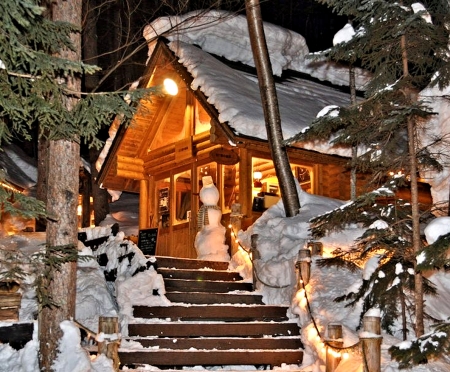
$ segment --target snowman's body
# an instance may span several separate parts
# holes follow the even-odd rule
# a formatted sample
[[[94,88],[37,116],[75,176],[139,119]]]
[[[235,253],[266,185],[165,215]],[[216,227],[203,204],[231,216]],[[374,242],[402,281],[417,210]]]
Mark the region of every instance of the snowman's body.
[[[200,191],[199,195],[203,205],[199,211],[198,228],[199,230],[196,236],[194,244],[197,252],[197,259],[216,261],[229,261],[230,257],[228,251],[228,246],[224,244],[225,242],[225,227],[221,225],[221,221],[222,213],[217,204],[219,200],[219,192],[215,185],[211,181],[207,183],[204,179],[204,186]]]

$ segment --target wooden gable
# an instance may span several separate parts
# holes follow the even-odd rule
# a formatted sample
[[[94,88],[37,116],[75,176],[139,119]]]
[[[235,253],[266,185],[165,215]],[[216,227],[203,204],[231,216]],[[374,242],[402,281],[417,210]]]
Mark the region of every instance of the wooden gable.
[[[187,117],[186,107],[193,98],[189,85],[192,78],[178,61],[162,39],[157,44],[138,88],[161,87],[165,78],[169,77],[178,84],[178,95],[172,96],[167,94],[153,95],[148,99],[140,100],[136,114],[128,126],[115,122],[119,128],[110,150],[99,174],[98,181],[103,187],[111,189],[139,193],[139,181],[148,178],[154,159],[157,163],[161,162],[160,154],[174,152],[173,147],[178,147],[175,151],[177,157],[188,157],[187,152],[182,150],[190,147],[190,138],[193,130],[188,128],[192,119]],[[180,143],[185,145],[180,148]]]

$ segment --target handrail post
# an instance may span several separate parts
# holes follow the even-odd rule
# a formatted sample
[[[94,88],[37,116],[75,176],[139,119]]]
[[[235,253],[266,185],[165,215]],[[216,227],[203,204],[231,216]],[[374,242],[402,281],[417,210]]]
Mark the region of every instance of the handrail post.
[[[342,348],[343,344],[342,336],[343,338],[342,324],[330,323],[327,328],[327,336],[326,342],[327,340],[326,355],[326,372],[334,372],[341,360],[341,356],[340,353],[334,351],[332,347]]]
[[[252,234],[251,237],[251,254],[252,268],[253,288],[256,289],[257,275],[254,261],[258,259],[260,259],[260,254],[257,248],[257,246],[258,234]]]
[[[296,268],[297,270],[299,287],[301,287],[300,284],[301,284],[300,280],[304,281],[303,282],[303,285],[307,285],[309,283],[310,277],[311,255],[311,251],[308,249],[300,249],[298,253],[297,261],[296,264]]]
[[[98,354],[104,354],[113,361],[113,365],[114,371],[119,371],[120,361],[118,355],[118,350],[120,343],[120,339],[118,331],[118,317],[107,317],[99,316],[99,333],[97,343],[98,341]]]
[[[381,372],[381,345],[382,341],[380,316],[373,313],[369,310],[363,318],[363,332],[359,336],[361,342],[363,362],[363,372]]]

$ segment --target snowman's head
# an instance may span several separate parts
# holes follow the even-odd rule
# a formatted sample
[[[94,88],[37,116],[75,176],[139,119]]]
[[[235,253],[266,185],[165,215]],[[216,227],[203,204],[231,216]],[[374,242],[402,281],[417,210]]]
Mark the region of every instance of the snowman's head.
[[[200,190],[199,194],[200,200],[201,200],[203,204],[208,205],[217,205],[217,204],[219,200],[219,191],[215,185],[214,184],[210,184],[210,185],[205,186]]]

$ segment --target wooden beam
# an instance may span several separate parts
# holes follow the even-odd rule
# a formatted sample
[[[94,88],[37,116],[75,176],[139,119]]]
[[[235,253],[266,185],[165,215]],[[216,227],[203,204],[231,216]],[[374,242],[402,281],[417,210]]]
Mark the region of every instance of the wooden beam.
[[[144,174],[144,173],[134,171],[130,171],[121,169],[117,169],[116,171],[116,175],[115,176],[133,180],[143,180],[146,178]]]
[[[130,164],[143,166],[144,162],[143,159],[139,158],[133,158],[121,155],[117,155],[117,163]]]
[[[122,163],[118,162],[117,165],[117,170],[128,171],[137,172],[135,173],[140,173],[144,174],[144,169],[143,165],[127,163]]]
[[[149,198],[148,191],[149,191],[148,184],[148,180],[140,180],[140,184],[139,205],[139,229],[144,229],[148,228],[150,223],[149,212],[149,205],[148,196]]]

